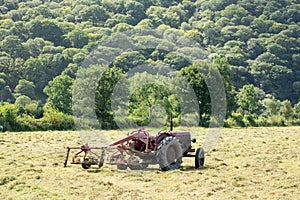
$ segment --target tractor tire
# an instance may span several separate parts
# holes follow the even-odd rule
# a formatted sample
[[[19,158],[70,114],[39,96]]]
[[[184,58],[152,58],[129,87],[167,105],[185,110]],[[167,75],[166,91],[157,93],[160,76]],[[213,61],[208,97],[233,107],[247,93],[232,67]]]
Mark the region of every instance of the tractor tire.
[[[180,168],[182,161],[182,148],[180,142],[174,137],[170,136],[165,138],[159,143],[158,147],[157,156],[159,167],[160,167],[162,171],[174,170]]]
[[[204,150],[203,148],[197,148],[195,158],[195,168],[197,169],[204,166],[205,155]]]
[[[122,170],[126,170],[127,169],[127,165],[125,164],[118,164],[117,167],[117,169]]]

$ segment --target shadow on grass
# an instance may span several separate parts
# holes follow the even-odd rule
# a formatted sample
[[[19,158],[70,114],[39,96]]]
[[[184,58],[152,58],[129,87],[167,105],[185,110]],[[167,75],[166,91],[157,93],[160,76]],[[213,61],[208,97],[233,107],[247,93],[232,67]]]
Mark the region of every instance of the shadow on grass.
[[[193,166],[188,166],[182,167],[181,166],[180,171],[203,171],[211,169],[215,169],[215,168],[209,165],[205,165],[205,166],[198,169],[194,169],[196,168]]]
[[[161,172],[165,172],[156,167],[149,167],[145,169],[136,170],[132,170],[128,168],[124,170],[120,170],[113,166],[109,166],[111,167],[106,167],[98,169],[100,168],[96,167],[92,167],[87,170],[88,173],[100,173],[104,171],[108,172],[107,171],[107,169],[112,172],[126,172],[143,171],[149,171],[156,172],[154,171]],[[196,168],[193,166],[184,166],[177,170],[189,172],[187,171],[196,171],[194,172],[201,171],[205,171],[211,169],[215,169],[214,167],[209,165],[205,165],[205,166],[198,169],[194,169]],[[169,171],[173,171],[175,170],[171,170]]]

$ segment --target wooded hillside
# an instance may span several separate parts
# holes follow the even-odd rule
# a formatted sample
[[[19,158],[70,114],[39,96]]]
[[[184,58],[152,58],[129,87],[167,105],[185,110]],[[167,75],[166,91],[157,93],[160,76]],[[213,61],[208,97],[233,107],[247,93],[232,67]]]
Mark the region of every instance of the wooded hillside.
[[[228,110],[226,125],[231,126],[290,125],[299,123],[300,109],[300,5],[298,0],[182,0],[52,0],[0,0],[0,98],[1,104],[0,123],[10,130],[65,129],[72,128],[72,87],[78,69],[84,60],[95,47],[113,33],[141,29],[168,29],[179,32],[199,43],[210,54],[222,75],[227,94]],[[210,115],[209,95],[202,77],[194,75],[199,73],[187,60],[171,52],[164,52],[153,49],[150,51],[141,51],[122,53],[109,65],[110,69],[100,81],[97,89],[95,111],[103,129],[116,128],[111,111],[109,98],[113,87],[126,71],[134,66],[147,62],[163,62],[173,67],[185,76],[195,91],[199,102],[201,125],[206,125]],[[170,102],[162,105],[168,114],[173,113],[176,120],[180,121],[180,109],[175,95],[163,88],[149,85],[135,92],[131,99],[130,110],[131,120],[141,125],[149,123],[149,110],[152,106],[146,101],[153,98],[158,102]],[[141,97],[147,91],[147,97]],[[158,90],[161,94],[157,95]]]

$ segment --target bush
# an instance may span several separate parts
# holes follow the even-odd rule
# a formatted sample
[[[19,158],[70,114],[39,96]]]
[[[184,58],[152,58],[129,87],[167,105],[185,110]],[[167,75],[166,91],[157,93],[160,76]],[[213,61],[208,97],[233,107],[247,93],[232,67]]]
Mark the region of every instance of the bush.
[[[256,123],[258,127],[265,126],[270,126],[270,122],[269,124],[268,118],[267,118],[263,116],[259,116],[257,120],[256,119]]]
[[[33,131],[38,130],[36,119],[32,116],[27,114],[22,114],[22,115],[17,117],[18,129],[18,131]]]
[[[31,115],[25,114],[19,115],[16,119],[16,124],[13,129],[9,129],[12,131],[36,131],[57,130],[69,130],[74,129],[74,121],[72,116],[63,113],[50,108],[51,109],[47,108],[45,112],[43,117],[39,119],[35,119],[35,117]]]
[[[233,124],[234,122],[233,126],[236,126],[245,127],[245,125],[243,119],[243,115],[240,113],[232,113],[231,117],[232,119]]]
[[[254,115],[249,114],[245,114],[243,118],[244,125],[248,127],[249,126],[257,126],[256,120]]]
[[[4,129],[8,131],[13,131],[17,130],[18,125],[17,121],[17,117],[18,109],[15,105],[6,103],[1,105],[0,106],[0,125],[3,126]]]
[[[51,108],[47,108],[47,109],[44,113],[44,114],[43,118],[39,119],[38,122],[38,126],[39,130],[67,130],[74,129],[74,121],[72,116],[71,116],[55,110]]]
[[[285,121],[283,117],[279,115],[274,115],[269,118],[270,125],[275,126],[285,126]]]

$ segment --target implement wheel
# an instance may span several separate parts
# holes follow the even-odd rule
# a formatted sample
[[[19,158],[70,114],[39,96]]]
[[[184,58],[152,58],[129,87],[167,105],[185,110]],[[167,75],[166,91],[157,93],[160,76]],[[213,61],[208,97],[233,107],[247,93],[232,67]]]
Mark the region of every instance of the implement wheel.
[[[83,162],[81,164],[82,168],[87,169],[88,169],[92,166],[91,165],[89,158],[85,157],[87,158],[84,158]]]

